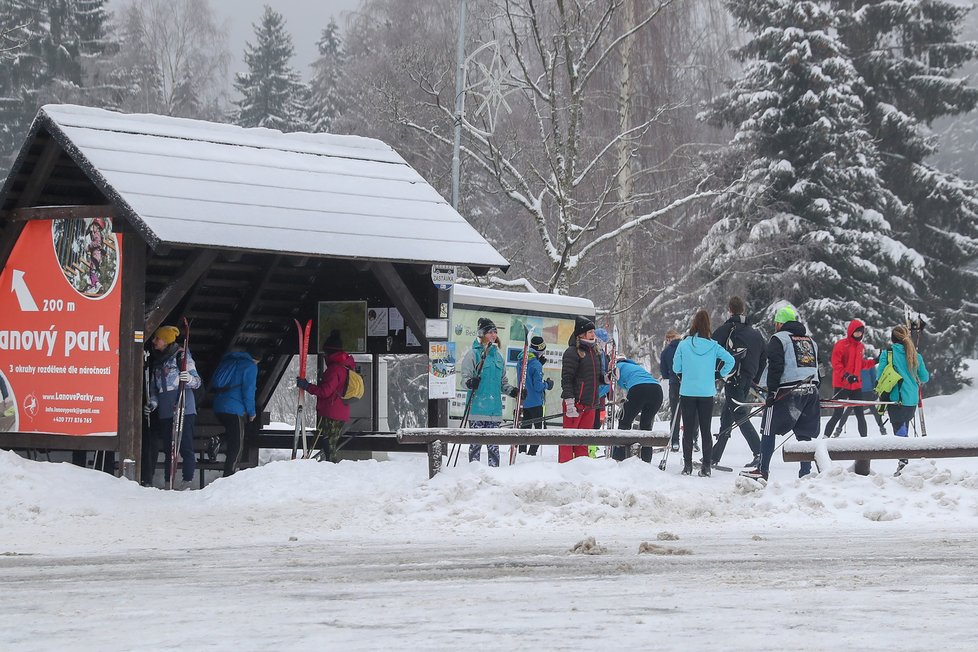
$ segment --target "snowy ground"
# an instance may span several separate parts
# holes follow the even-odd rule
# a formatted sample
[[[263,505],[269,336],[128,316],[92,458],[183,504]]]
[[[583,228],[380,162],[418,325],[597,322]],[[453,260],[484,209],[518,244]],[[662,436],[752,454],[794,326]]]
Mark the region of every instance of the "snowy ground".
[[[275,462],[216,481],[201,491],[165,492],[65,464],[34,463],[0,451],[0,650],[153,650],[492,649],[857,649],[864,650],[975,649],[971,614],[978,572],[978,472],[973,459],[915,460],[899,479],[891,476],[895,461],[873,462],[874,476],[855,476],[845,462],[820,475],[797,480],[797,465],[776,461],[768,488],[723,472],[708,478],[680,476],[678,455],[665,473],[638,461],[581,460],[558,466],[550,454],[498,469],[463,464],[428,481],[424,456],[404,454],[385,462]],[[978,432],[973,409],[978,388],[927,401],[927,423],[932,435],[972,437]],[[738,468],[751,457],[741,436],[734,436],[723,461]],[[569,551],[587,537],[595,537],[597,555]]]

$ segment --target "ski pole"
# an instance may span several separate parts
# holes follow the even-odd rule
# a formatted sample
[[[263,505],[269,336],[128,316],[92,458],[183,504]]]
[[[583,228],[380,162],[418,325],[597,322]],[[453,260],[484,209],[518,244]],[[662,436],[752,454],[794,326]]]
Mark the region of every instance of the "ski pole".
[[[673,433],[675,432],[680,419],[680,407],[678,404],[671,420],[670,435],[670,444],[665,447],[663,458],[659,464],[659,468],[661,471],[665,471],[667,466],[667,462],[671,448],[671,438]]]

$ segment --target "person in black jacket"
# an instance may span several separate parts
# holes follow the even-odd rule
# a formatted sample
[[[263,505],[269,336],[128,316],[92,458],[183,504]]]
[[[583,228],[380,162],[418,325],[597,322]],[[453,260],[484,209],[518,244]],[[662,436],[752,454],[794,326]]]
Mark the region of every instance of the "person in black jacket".
[[[758,467],[760,463],[760,438],[753,424],[746,418],[751,410],[746,406],[738,406],[735,400],[746,404],[751,386],[759,381],[766,365],[766,344],[763,336],[745,318],[745,302],[738,296],[732,296],[728,303],[729,318],[713,332],[712,338],[731,352],[738,364],[733,375],[725,380],[724,387],[725,401],[720,416],[720,433],[712,451],[712,463],[715,467],[720,462],[734,423],[740,421],[740,430],[747,442],[754,458],[744,467]]]
[[[679,450],[680,423],[677,414],[679,407],[679,396],[680,380],[673,370],[672,366],[675,352],[681,339],[680,334],[674,329],[669,329],[665,337],[665,346],[660,356],[659,366],[661,379],[664,381],[668,380],[668,390],[670,421],[672,430],[671,447],[674,452]]]
[[[591,319],[584,317],[576,317],[574,329],[562,358],[561,379],[561,395],[564,411],[563,428],[596,429],[596,415],[601,406],[601,385],[607,384],[607,371],[603,366],[601,354],[598,350],[594,324]],[[558,447],[558,462],[565,462],[574,458],[588,455],[588,445],[575,446],[562,445]]]

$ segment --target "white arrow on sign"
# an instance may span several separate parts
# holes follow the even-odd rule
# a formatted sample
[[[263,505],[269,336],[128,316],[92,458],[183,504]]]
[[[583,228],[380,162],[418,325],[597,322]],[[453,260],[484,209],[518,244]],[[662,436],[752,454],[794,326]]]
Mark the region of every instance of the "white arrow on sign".
[[[20,307],[21,311],[28,312],[39,311],[38,307],[28,288],[24,279],[25,273],[22,271],[14,269],[12,275],[11,290],[16,294]]]

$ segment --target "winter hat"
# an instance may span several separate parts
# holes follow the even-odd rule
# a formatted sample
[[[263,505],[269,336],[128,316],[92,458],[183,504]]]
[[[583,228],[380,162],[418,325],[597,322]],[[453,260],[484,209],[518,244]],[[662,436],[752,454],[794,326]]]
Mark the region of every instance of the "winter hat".
[[[330,333],[324,343],[324,348],[327,350],[343,350],[343,348],[340,331],[334,328]]]
[[[174,343],[179,335],[179,329],[175,326],[160,326],[154,333],[153,338],[158,338],[164,342],[167,345]]]
[[[573,335],[575,337],[582,335],[587,332],[595,329],[595,323],[589,318],[580,316],[575,318],[575,325]]]
[[[482,317],[478,319],[477,334],[479,337],[483,337],[488,333],[497,331],[497,327],[491,319]]]
[[[794,307],[789,304],[787,304],[778,309],[775,314],[774,321],[775,324],[783,324],[791,321],[795,321],[798,319],[798,315]]]
[[[530,348],[536,351],[541,352],[547,349],[546,344],[541,336],[533,336],[530,341]]]
[[[598,328],[595,332],[596,337],[598,341],[605,343],[610,342],[610,336],[607,330],[603,328]]]

